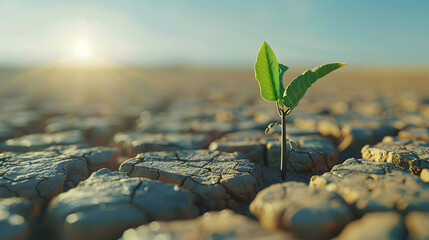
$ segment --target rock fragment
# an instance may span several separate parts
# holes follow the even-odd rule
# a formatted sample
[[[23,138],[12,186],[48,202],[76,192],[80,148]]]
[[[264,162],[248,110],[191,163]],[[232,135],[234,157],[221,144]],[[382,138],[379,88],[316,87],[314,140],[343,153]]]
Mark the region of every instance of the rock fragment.
[[[412,173],[420,173],[422,169],[429,168],[429,142],[423,141],[412,140],[402,139],[390,137],[385,137],[382,142],[375,145],[367,145],[362,148],[362,158],[370,160],[380,162],[386,162],[391,163],[395,165],[400,168],[404,169]]]

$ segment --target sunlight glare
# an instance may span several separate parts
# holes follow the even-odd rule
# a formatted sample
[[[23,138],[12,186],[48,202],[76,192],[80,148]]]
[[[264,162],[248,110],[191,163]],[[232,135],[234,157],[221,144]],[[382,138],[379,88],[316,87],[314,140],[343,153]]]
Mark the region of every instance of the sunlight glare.
[[[83,60],[89,59],[91,56],[91,51],[90,46],[88,43],[88,42],[81,40],[76,43],[74,49],[74,54],[78,59]]]

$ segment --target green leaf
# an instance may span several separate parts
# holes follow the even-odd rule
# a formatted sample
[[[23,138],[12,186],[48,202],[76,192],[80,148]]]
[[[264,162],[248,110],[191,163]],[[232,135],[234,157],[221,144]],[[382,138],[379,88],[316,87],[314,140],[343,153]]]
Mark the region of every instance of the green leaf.
[[[311,70],[308,70],[293,80],[291,82],[287,87],[283,95],[283,104],[291,110],[294,109],[305,94],[308,88],[315,82],[329,73],[343,66],[348,65],[345,63],[330,63],[317,67]]]
[[[255,65],[255,79],[259,82],[261,95],[265,100],[270,101],[276,101],[282,99],[282,93],[280,92],[279,69],[279,64],[273,51],[269,45],[264,41],[261,46],[259,51]]]
[[[285,72],[290,68],[282,64],[279,64],[279,74],[280,88],[280,92],[283,96],[283,94],[285,90],[285,88],[283,82],[283,76]]]

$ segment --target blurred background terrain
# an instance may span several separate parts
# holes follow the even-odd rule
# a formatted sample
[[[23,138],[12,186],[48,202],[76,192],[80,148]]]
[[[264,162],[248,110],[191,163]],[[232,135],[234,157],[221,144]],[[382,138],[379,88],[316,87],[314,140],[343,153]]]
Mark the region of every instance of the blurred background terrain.
[[[357,3],[328,1],[323,4],[315,1],[274,1],[267,3],[255,1],[211,2],[189,1],[179,3],[174,1],[158,2],[75,1],[71,2],[42,1],[37,3],[21,1],[0,1],[0,13],[4,20],[0,24],[2,35],[0,39],[0,139],[4,140],[26,134],[99,127],[108,128],[111,133],[121,130],[135,130],[143,115],[163,112],[181,102],[199,102],[200,107],[213,115],[218,111],[237,109],[248,109],[250,118],[262,124],[277,120],[274,107],[260,98],[258,85],[254,77],[253,65],[260,45],[263,39],[271,44],[280,62],[291,67],[284,77],[285,85],[304,70],[327,62],[340,61],[350,64],[320,81],[311,88],[296,110],[297,119],[304,113],[332,115],[340,132],[345,119],[371,117],[390,124],[411,113],[428,114],[429,56],[426,44],[429,36],[423,25],[427,17],[424,11],[429,5],[424,1],[417,1],[412,4],[395,1],[380,3],[365,1]],[[425,118],[417,120],[394,125],[398,131],[416,121],[424,122]],[[317,128],[316,124],[307,125],[304,120],[303,128]],[[258,113],[269,115],[256,120]],[[112,139],[105,139],[99,143],[108,144]],[[53,128],[61,123],[66,126]]]

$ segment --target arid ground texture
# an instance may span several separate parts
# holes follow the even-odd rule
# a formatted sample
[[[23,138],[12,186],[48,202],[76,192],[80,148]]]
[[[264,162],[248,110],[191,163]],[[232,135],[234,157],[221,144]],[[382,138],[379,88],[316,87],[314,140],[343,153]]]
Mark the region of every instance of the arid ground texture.
[[[274,127],[267,135],[263,132],[269,123],[281,121],[273,103],[262,101],[252,68],[200,68],[196,67],[142,68],[109,65],[96,67],[47,65],[29,69],[1,68],[0,73],[0,239],[146,239],[192,240],[206,239],[429,239],[429,71],[427,66],[355,66],[351,63],[314,84],[287,120],[287,137],[297,145],[296,150],[289,152],[287,177],[285,182],[280,178],[280,127]],[[285,84],[307,68],[292,67],[285,75]]]

